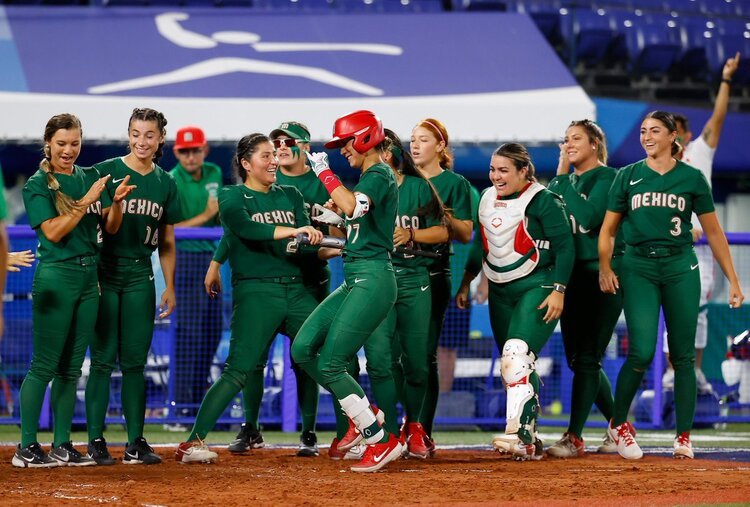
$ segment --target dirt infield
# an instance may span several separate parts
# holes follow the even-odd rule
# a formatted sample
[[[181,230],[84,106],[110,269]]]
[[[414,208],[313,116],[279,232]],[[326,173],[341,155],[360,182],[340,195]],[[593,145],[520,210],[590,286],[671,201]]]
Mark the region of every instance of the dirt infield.
[[[503,504],[628,506],[639,505],[678,505],[750,501],[749,463],[700,459],[686,460],[649,456],[637,462],[628,462],[616,456],[593,455],[580,459],[517,463],[488,450],[440,450],[433,460],[402,460],[389,464],[384,471],[372,475],[349,472],[351,462],[331,461],[324,457],[304,459],[295,457],[293,449],[263,449],[244,456],[232,456],[220,449],[220,461],[213,465],[181,465],[173,461],[171,452],[163,447],[156,451],[165,459],[165,464],[148,467],[118,464],[110,467],[60,468],[42,470],[18,469],[10,465],[13,449],[4,446],[0,451],[0,505],[117,505],[164,506],[187,505],[231,507],[237,505],[391,505],[420,504],[443,505],[499,505]],[[521,488],[519,480],[523,475],[531,480],[529,485]],[[112,448],[113,455],[120,456],[123,449]]]

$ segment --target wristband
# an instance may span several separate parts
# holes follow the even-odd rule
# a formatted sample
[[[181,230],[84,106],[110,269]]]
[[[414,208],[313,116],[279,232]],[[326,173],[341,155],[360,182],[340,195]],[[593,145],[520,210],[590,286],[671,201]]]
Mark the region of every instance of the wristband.
[[[731,85],[732,81],[731,79],[722,78],[721,82],[726,84]]]
[[[338,187],[342,186],[342,182],[340,180],[333,172],[329,167],[318,174],[318,177],[330,195]]]
[[[558,283],[554,283],[553,286],[553,290],[562,294],[565,294],[566,288],[566,286],[562,284]]]

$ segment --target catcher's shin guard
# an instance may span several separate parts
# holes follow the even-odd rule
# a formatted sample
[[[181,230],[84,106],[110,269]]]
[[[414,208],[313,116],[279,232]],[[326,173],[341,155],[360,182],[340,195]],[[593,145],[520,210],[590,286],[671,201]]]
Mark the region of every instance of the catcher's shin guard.
[[[506,418],[506,428],[505,433],[517,435],[524,444],[534,444],[535,425],[538,411],[538,398],[530,379],[531,374],[535,371],[535,354],[529,350],[528,346],[524,341],[517,339],[509,339],[503,349],[501,364],[502,377],[506,386],[507,399]]]
[[[377,418],[370,405],[370,403],[366,396],[361,398],[355,394],[351,394],[339,400],[340,405],[345,413],[354,423],[356,427],[361,433],[366,443],[371,444],[378,442],[384,437],[384,430],[381,428]],[[372,431],[373,425],[376,425],[378,431]]]

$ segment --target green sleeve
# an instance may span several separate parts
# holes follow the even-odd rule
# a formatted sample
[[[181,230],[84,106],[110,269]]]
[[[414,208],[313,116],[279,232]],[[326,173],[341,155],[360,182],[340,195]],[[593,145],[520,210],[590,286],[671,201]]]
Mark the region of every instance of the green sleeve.
[[[167,199],[164,205],[165,211],[165,223],[170,224],[174,224],[183,221],[183,218],[179,202],[177,185],[173,177],[167,173],[165,173],[168,180],[169,189],[168,190]]]
[[[452,204],[454,217],[459,220],[472,220],[472,211],[471,186],[467,180],[458,174],[460,182],[456,190],[453,203]]]
[[[222,224],[238,237],[245,240],[266,241],[274,239],[275,225],[256,222],[251,219],[246,210],[238,192],[233,192],[229,189],[222,189],[219,195],[219,211]]]
[[[609,193],[614,177],[614,173],[602,172],[598,177],[590,191],[587,199],[584,199],[572,185],[569,178],[565,178],[560,180],[555,192],[562,197],[568,211],[572,214],[579,225],[587,229],[592,230],[601,226],[606,212]]]
[[[100,194],[100,198],[102,209],[105,209],[111,207],[113,203],[108,187],[105,184],[105,190]],[[83,169],[86,171],[90,171],[91,177],[91,184],[93,185],[99,179],[103,176],[96,166],[92,167]],[[117,188],[115,186],[113,190]]]
[[[631,172],[629,168],[633,166],[629,166],[618,171],[610,190],[608,205],[608,210],[611,211],[624,214],[628,208],[627,182]]]
[[[304,198],[300,190],[292,186],[283,185],[282,187],[288,198],[290,199],[294,206],[295,220],[295,227],[299,228],[299,227],[311,225],[310,217],[304,204]]]
[[[544,237],[550,241],[550,251],[555,255],[555,272],[554,281],[563,284],[567,284],[575,262],[575,247],[572,232],[564,205],[560,197],[550,193],[541,196],[544,200],[539,199],[538,216],[542,226]]]
[[[696,183],[696,192],[693,204],[693,210],[697,216],[699,215],[715,211],[715,207],[710,186],[703,173],[696,170],[697,174]]]
[[[226,236],[222,235],[222,237],[218,244],[215,253],[212,259],[220,264],[224,264],[224,263],[228,257],[228,241],[226,240]]]
[[[5,187],[4,180],[2,172],[2,168],[0,166],[0,221],[7,219],[7,206],[4,195],[4,191]]]
[[[476,276],[482,269],[483,254],[482,235],[478,228],[477,228],[469,251],[464,271]]]
[[[57,217],[58,213],[54,203],[52,194],[48,189],[46,185],[40,185],[40,178],[38,174],[31,177],[27,182],[23,189],[23,199],[30,226],[35,229],[47,220]],[[46,177],[44,181],[46,184]]]
[[[388,180],[385,175],[378,170],[367,170],[362,176],[360,180],[354,189],[354,192],[359,192],[367,196],[370,200],[371,206],[376,206],[386,198],[389,187]]]

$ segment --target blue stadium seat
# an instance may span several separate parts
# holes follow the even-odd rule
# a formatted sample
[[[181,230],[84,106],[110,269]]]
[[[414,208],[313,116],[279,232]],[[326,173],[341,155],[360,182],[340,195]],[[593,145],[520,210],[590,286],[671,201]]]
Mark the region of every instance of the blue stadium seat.
[[[354,13],[365,12],[412,13],[433,12],[442,12],[442,0],[348,0],[345,2],[338,2],[337,5],[341,11]]]
[[[508,2],[501,0],[452,0],[453,10],[460,11],[490,11],[503,12],[508,10]]]
[[[554,46],[558,45],[562,40],[562,32],[561,25],[563,22],[562,17],[568,13],[567,9],[563,9],[563,4],[561,0],[526,0],[515,5],[517,12],[528,14],[534,21],[537,27],[547,40]]]
[[[338,3],[334,0],[253,0],[253,7],[258,9],[265,10],[285,12],[329,12],[338,8]]]
[[[676,63],[674,69],[679,76],[692,78],[698,80],[705,80],[708,76],[708,64],[706,48],[709,43],[709,39],[715,36],[711,29],[706,26],[707,18],[704,16],[684,16],[679,18],[683,50]]]
[[[574,62],[582,62],[589,65],[596,65],[602,61],[616,37],[616,27],[614,18],[609,14],[608,10],[602,8],[596,9],[576,8],[571,12]]]
[[[739,52],[741,56],[739,67],[733,79],[735,83],[741,86],[750,86],[750,80],[750,34],[750,28],[744,20],[728,18],[724,19],[715,18],[714,23],[716,24],[715,37],[711,38],[707,46],[707,56],[710,76],[718,80],[721,76],[721,71],[727,59]]]
[[[612,13],[616,20],[618,31],[624,35],[624,41],[628,56],[630,69],[637,76],[645,76],[660,77],[665,76],[679,55],[682,47],[680,30],[676,21],[669,15],[654,13],[645,14],[640,16],[626,11],[613,11]]]
[[[741,14],[741,8],[739,3],[735,0],[703,0],[703,6],[705,14],[709,16],[736,16]]]
[[[666,7],[670,10],[682,14],[702,14],[704,9],[703,3],[699,0],[667,0]]]

